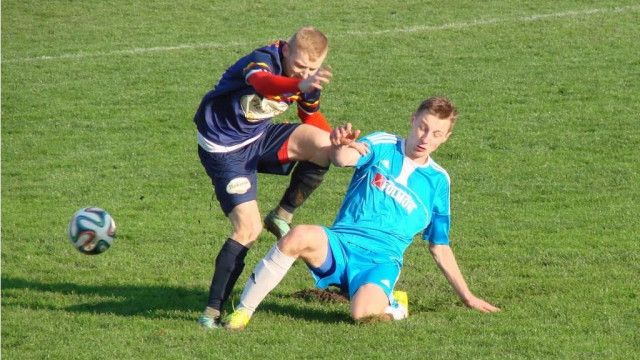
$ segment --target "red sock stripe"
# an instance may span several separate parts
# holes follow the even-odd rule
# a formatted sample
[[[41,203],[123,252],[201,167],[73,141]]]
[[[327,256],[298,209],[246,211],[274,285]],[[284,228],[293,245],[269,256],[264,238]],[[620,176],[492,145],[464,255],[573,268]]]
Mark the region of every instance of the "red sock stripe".
[[[288,146],[289,138],[287,138],[287,139],[278,151],[277,155],[278,159],[281,164],[289,163],[290,161],[289,157],[288,156]]]

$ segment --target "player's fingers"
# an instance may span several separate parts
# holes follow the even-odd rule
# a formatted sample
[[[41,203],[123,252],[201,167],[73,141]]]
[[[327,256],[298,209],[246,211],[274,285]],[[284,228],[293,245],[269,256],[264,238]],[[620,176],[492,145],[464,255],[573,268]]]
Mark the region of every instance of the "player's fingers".
[[[332,144],[333,145],[338,146],[340,142],[338,133],[339,129],[338,131],[339,128],[334,128],[330,133],[330,141]]]
[[[490,312],[494,312],[499,311],[499,309],[484,301],[480,301],[475,307],[477,309],[481,311],[486,313]]]
[[[318,73],[321,75],[319,76],[328,77],[333,77],[333,74],[329,71],[325,69],[321,69]]]
[[[353,142],[349,144],[348,145],[348,146],[358,151],[360,155],[365,155],[369,153],[369,149],[366,143],[361,143]]]
[[[318,83],[316,84],[323,83],[328,83],[331,81],[327,78],[322,76],[315,76],[314,79],[314,83]]]
[[[333,76],[331,72],[330,73],[331,66],[329,65],[324,65],[317,71],[323,73],[328,74],[329,77],[331,77]]]

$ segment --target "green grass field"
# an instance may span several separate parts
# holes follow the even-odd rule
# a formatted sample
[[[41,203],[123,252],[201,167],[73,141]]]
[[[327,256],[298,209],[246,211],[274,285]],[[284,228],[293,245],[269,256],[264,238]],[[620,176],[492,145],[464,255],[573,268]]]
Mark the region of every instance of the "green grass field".
[[[537,1],[271,1],[50,1],[4,0],[2,5],[2,359],[640,359],[640,2],[631,0]],[[398,287],[409,291],[411,316],[405,321],[359,327],[350,321],[348,304],[296,300],[291,294],[314,284],[303,265],[298,263],[262,305],[245,332],[203,331],[195,323],[205,304],[215,256],[231,228],[212,196],[212,187],[198,160],[192,116],[201,98],[235,59],[272,40],[286,38],[302,25],[314,25],[329,35],[334,79],[323,94],[323,112],[334,126],[349,121],[366,133],[381,130],[406,135],[410,116],[421,99],[438,94],[450,96],[462,114],[452,136],[434,157],[452,176],[452,246],[471,290],[504,310],[488,316],[464,307],[437,268],[420,239],[408,249]],[[91,205],[107,208],[119,225],[115,245],[101,256],[82,256],[67,242],[67,221],[78,208]],[[320,189],[298,213],[295,222],[331,225],[353,170],[333,168]],[[285,177],[261,176],[259,198],[263,214],[276,205],[288,181]],[[275,242],[265,231],[247,258],[247,269],[233,292],[236,303],[249,271]],[[278,121],[296,121],[294,110]]]

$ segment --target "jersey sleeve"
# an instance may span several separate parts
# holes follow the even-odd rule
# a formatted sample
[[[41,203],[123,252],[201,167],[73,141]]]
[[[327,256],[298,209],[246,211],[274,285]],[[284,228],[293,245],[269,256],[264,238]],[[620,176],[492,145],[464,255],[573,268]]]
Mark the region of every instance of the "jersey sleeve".
[[[374,142],[374,139],[381,134],[385,134],[382,132],[377,132],[368,135],[362,138],[357,142],[366,143],[369,149],[369,153],[362,155],[358,161],[355,166],[356,169],[366,168],[372,164],[377,150],[377,147]]]
[[[321,93],[318,89],[308,93],[302,93],[299,100],[297,100],[298,112],[298,116],[303,123],[312,125],[328,132],[332,129],[328,122],[319,110],[320,108],[320,97]]]
[[[265,49],[259,49],[254,51],[242,60],[246,65],[244,66],[242,71],[246,84],[249,84],[248,78],[253,74],[260,72],[266,72],[270,74],[279,74],[279,62],[273,57],[278,56],[274,53],[272,53]]]
[[[300,79],[289,78],[287,77],[275,75],[265,71],[254,71],[245,79],[249,84],[253,86],[256,91],[264,96],[276,96],[287,93],[293,93],[298,91],[298,86]]]
[[[315,90],[307,93],[302,93],[300,98],[297,102],[299,111],[302,111],[307,114],[310,115],[319,111],[320,107],[320,103],[321,91],[319,90]]]
[[[451,220],[450,209],[450,183],[448,177],[445,176],[437,190],[432,210],[432,218],[428,226],[424,231],[422,236],[423,240],[427,240],[431,243],[437,245],[448,245]]]
[[[250,76],[260,72],[265,72],[269,74],[273,74],[272,68],[270,66],[268,62],[262,62],[250,61],[247,66],[243,68],[243,75],[246,84],[250,84],[249,80],[248,80]]]

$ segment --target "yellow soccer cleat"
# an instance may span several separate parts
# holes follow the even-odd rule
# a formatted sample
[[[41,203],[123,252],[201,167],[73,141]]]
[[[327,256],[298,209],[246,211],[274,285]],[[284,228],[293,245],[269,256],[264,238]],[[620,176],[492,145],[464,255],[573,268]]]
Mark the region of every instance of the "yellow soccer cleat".
[[[409,307],[408,296],[407,292],[403,291],[393,291],[393,297],[395,298],[399,305],[403,307],[403,312],[405,313],[405,317],[408,317],[409,313]]]
[[[224,326],[225,330],[234,331],[240,331],[244,329],[247,325],[251,317],[249,310],[243,308],[239,308],[227,317],[227,321]]]

